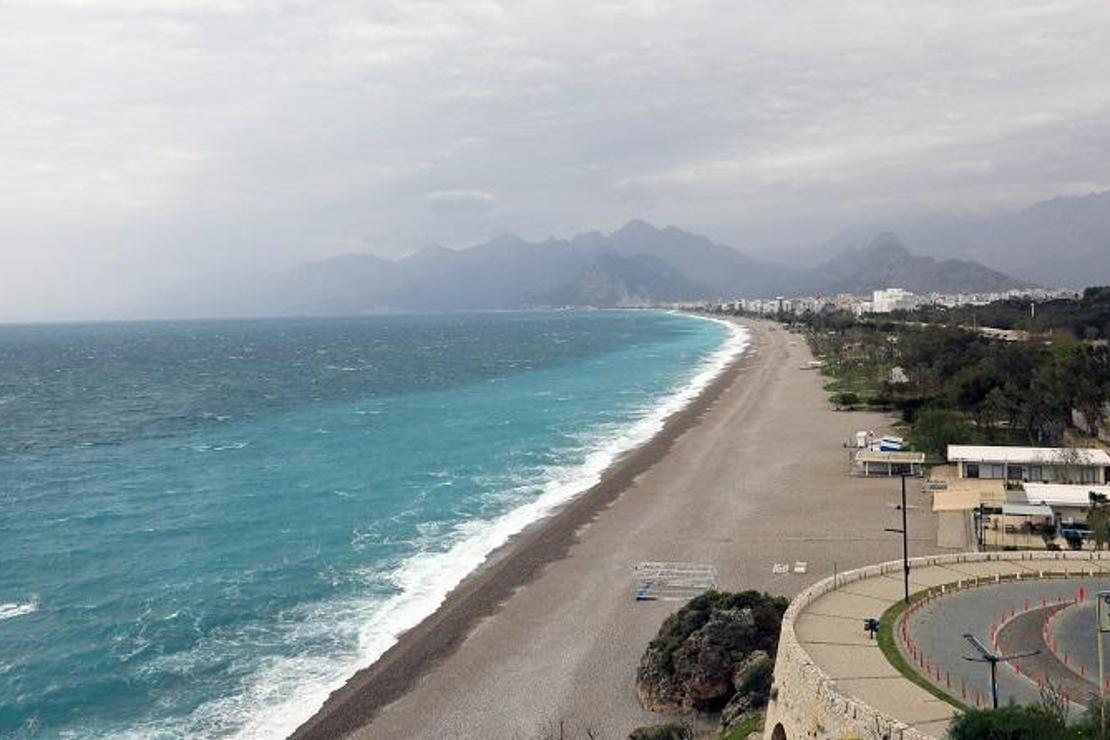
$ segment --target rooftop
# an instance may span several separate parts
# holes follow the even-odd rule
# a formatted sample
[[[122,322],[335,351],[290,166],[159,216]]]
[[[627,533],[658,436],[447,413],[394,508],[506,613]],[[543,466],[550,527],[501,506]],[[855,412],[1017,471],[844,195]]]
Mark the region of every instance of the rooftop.
[[[1025,500],[1031,504],[1046,504],[1050,506],[1073,507],[1087,507],[1090,502],[1089,494],[1093,492],[1105,495],[1110,497],[1110,485],[1024,483],[1023,487]]]
[[[925,454],[920,452],[902,451],[885,451],[861,450],[856,455],[855,460],[859,463],[883,463],[906,464],[923,464],[925,460]]]
[[[1000,446],[982,446],[948,445],[947,458],[952,462],[996,462],[1023,464],[1051,464],[1056,465],[1073,464],[1110,466],[1110,454],[1099,448],[1055,448]]]
[[[960,479],[947,482],[947,488],[933,491],[933,512],[973,510],[982,504],[993,507],[1001,506],[1007,499],[1004,483],[1001,479]]]
[[[1007,503],[1002,505],[1002,514],[1006,516],[1026,516],[1053,517],[1054,513],[1052,509],[1049,505],[1041,504],[1015,504]]]

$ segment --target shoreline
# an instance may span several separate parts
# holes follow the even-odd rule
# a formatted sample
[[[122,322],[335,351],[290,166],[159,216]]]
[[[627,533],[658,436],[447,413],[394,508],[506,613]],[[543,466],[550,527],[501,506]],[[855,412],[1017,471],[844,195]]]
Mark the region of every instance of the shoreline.
[[[452,655],[483,620],[494,615],[516,591],[538,579],[546,566],[567,556],[580,531],[632,487],[638,477],[652,468],[736,381],[759,353],[753,323],[690,315],[694,318],[733,324],[729,332],[747,331],[742,345],[713,378],[682,407],[666,417],[660,430],[651,438],[619,455],[602,473],[599,481],[564,503],[552,513],[531,523],[489,554],[483,564],[469,574],[450,591],[439,607],[414,627],[401,634],[395,643],[370,665],[359,670],[329,696],[322,706],[289,736],[298,740],[344,736],[365,727],[382,709],[408,693],[419,680]]]

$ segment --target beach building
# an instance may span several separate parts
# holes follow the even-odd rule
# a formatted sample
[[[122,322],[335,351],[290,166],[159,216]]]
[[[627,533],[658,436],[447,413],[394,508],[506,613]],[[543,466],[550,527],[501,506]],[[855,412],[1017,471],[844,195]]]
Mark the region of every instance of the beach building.
[[[1091,500],[1092,493],[1110,497],[1110,485],[1089,485],[1024,483],[1020,493],[1021,503],[1036,506],[1046,506],[1052,511],[1061,525],[1086,522]],[[1019,497],[1013,496],[1014,501]]]
[[[1110,455],[1104,450],[1096,448],[1057,448],[948,445],[947,460],[956,465],[959,479],[997,479],[1012,482],[1028,482],[1094,484],[1100,485],[1107,483],[1107,472],[1110,467]]]
[[[954,478],[955,466],[932,467],[924,488],[933,495],[932,509],[938,516],[938,545],[945,547],[971,547],[970,532],[980,531],[988,545],[1009,545],[1031,549],[1043,549],[1046,542],[1038,532],[1047,525],[1058,525],[1062,538],[1071,527],[1085,532],[1092,493],[1110,497],[1110,485],[1023,482],[1019,484],[1001,479]],[[979,519],[984,520],[981,529]]]
[[[978,535],[977,516],[985,509],[998,512],[1007,500],[1004,480],[960,479],[954,465],[941,465],[930,468],[928,480],[923,484],[923,489],[932,494],[932,509],[937,517],[937,546],[958,549],[973,549],[977,547]]]
[[[925,453],[897,450],[860,449],[853,457],[852,474],[867,477],[885,477],[906,475],[911,476],[920,476],[924,474]]]

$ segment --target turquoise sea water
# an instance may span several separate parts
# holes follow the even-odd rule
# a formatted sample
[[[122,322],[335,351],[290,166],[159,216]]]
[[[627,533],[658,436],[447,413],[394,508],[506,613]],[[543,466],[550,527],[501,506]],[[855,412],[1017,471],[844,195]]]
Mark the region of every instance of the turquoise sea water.
[[[650,437],[743,343],[742,336],[718,323],[663,313],[626,311],[0,327],[0,736],[27,737],[280,737],[301,722],[354,670],[372,661],[431,610],[489,551],[590,484],[615,456]]]

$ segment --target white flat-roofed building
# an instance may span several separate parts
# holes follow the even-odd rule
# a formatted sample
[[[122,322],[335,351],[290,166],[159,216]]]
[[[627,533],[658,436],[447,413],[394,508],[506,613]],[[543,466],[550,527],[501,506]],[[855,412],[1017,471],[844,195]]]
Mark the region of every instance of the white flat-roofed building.
[[[948,445],[948,461],[957,465],[959,478],[1000,479],[1011,481],[1054,483],[1093,484],[1101,485],[1107,483],[1107,471],[1110,466],[1110,454],[1099,448],[1058,448]]]
[[[925,454],[920,452],[902,451],[884,451],[865,449],[856,453],[853,458],[853,474],[869,477],[876,476],[920,476],[924,473]]]
[[[1110,485],[1092,485],[1025,483],[1021,492],[1011,492],[1008,497],[1015,500],[1019,495],[1024,500],[1020,502],[1032,505],[1044,505],[1050,507],[1058,516],[1063,524],[1086,521],[1088,511],[1091,504],[1091,493],[1099,494],[1110,498]]]
[[[872,313],[889,313],[896,310],[911,310],[917,307],[917,300],[915,294],[900,288],[888,288],[886,289],[873,291],[870,309]]]

